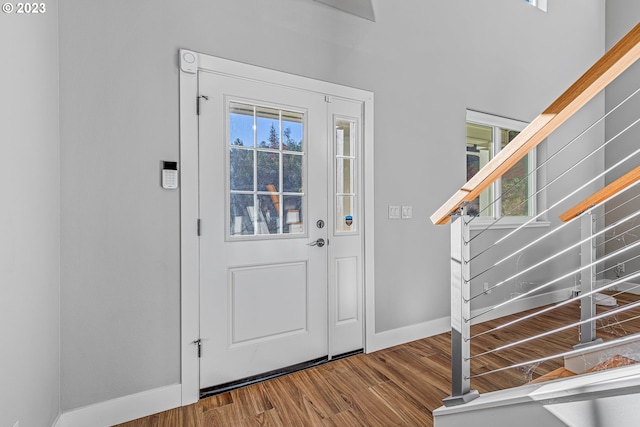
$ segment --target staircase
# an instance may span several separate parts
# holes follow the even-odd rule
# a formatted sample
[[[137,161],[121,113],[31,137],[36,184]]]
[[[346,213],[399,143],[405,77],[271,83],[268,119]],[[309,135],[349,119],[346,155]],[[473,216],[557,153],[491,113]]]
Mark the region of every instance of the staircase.
[[[631,365],[639,362],[635,360],[621,355],[615,355],[583,372],[586,373],[591,373]],[[561,367],[537,378],[531,381],[530,384],[540,383],[574,376],[579,374],[564,367]]]
[[[494,157],[430,217],[435,225],[451,224],[451,350],[452,393],[433,414],[436,427],[471,425],[499,427],[567,427],[620,427],[640,425],[640,328],[640,297],[640,205],[640,120],[637,107],[639,100],[626,103],[640,93],[639,87],[596,120],[577,113],[600,93],[640,58],[640,27],[639,23],[521,132],[515,134]],[[544,363],[553,370],[527,384],[481,395],[471,387],[480,381],[496,383],[505,373],[523,370],[532,371]],[[525,191],[517,191],[517,200],[535,207],[525,213],[503,211],[502,195],[524,183]],[[495,347],[476,351],[489,335],[501,344]],[[514,181],[509,171],[518,166],[526,176]],[[553,296],[553,303],[535,304],[536,298]],[[533,150],[538,150],[534,161],[520,162]],[[490,366],[484,362],[491,355],[502,365]],[[492,318],[500,320],[498,324],[477,328]],[[637,81],[637,69],[634,76],[624,78],[625,82]],[[574,310],[568,317],[558,314],[565,309]],[[526,325],[536,322],[544,331]],[[568,342],[557,337],[570,335]]]

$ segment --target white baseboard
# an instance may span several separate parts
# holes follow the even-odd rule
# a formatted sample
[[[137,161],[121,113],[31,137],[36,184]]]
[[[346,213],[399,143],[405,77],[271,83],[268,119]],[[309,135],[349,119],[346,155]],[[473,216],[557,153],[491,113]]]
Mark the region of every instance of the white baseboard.
[[[417,324],[399,328],[374,334],[367,342],[366,352],[369,353],[409,342],[446,332],[450,330],[450,317],[445,317]]]
[[[408,326],[374,334],[373,339],[369,338],[366,350],[369,353],[413,341],[450,331],[451,325],[450,317],[448,316],[417,324]],[[516,313],[544,305],[555,303],[567,299],[570,295],[570,290],[565,289],[534,296],[524,298],[513,303],[499,308],[479,318],[478,321],[486,321]],[[477,309],[472,312],[473,317],[486,309]]]
[[[182,385],[176,384],[139,393],[84,407],[65,412],[59,417],[53,427],[107,427],[168,410],[181,406]]]
[[[534,296],[526,297],[509,304],[505,305],[479,317],[471,323],[473,324],[487,321],[528,310],[533,308],[566,300],[571,296],[571,289],[563,289]],[[472,310],[472,318],[487,310],[486,308],[481,308]]]

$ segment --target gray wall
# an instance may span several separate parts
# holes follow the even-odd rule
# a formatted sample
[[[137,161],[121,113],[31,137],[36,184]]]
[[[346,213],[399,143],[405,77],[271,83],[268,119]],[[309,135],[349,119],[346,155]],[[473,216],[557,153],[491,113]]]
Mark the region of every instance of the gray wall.
[[[607,21],[606,42],[608,48],[614,44],[640,21],[640,4],[636,2],[630,2],[622,0],[607,0],[606,17]],[[606,95],[607,112],[640,87],[640,63],[636,63],[607,88]],[[607,119],[606,128],[607,139],[611,138],[639,118],[640,104],[640,95],[636,95],[615,113]],[[640,136],[640,125],[636,125],[607,147],[606,154],[606,165],[610,167],[637,149]],[[640,198],[635,200],[610,213],[607,217],[607,222],[612,223],[633,213],[640,209]],[[607,175],[607,182],[613,181],[639,164],[639,156],[636,155],[634,159]],[[626,192],[622,198],[618,198],[607,205],[609,211],[623,200],[632,198],[640,195],[640,189],[636,188]],[[628,263],[625,270],[628,273],[640,270],[640,259]],[[624,235],[625,242],[630,243],[636,240],[640,233],[636,230]],[[638,225],[638,221],[628,223],[616,228],[616,233],[623,233],[631,227]],[[613,251],[622,247],[622,242],[618,240],[613,240],[607,246],[607,251]],[[630,251],[631,255],[623,255],[619,258],[614,260],[612,264],[640,254],[640,251]],[[611,271],[608,275],[612,279],[614,275]],[[640,283],[636,278],[635,283]]]
[[[0,13],[0,52],[3,56],[0,71],[0,151],[1,155],[0,184],[0,425],[12,427],[17,420],[23,426],[51,426],[60,412],[60,381],[59,248],[59,167],[57,1],[46,1],[46,13],[39,15],[23,15]]]
[[[427,217],[464,182],[465,108],[469,108],[530,121],[604,52],[604,1],[561,0],[551,3],[546,14],[519,0],[375,1],[377,23],[353,17],[310,0],[125,1],[65,0],[60,5],[62,244],[62,408],[69,409],[161,386],[179,382],[179,194],[159,189],[159,161],[178,159],[178,48],[186,48],[221,57],[373,91],[375,95],[376,331],[382,332],[449,316],[448,254],[449,228],[432,226]],[[400,221],[387,219],[387,205],[413,204],[413,219]],[[602,111],[602,102],[596,102],[589,114]]]

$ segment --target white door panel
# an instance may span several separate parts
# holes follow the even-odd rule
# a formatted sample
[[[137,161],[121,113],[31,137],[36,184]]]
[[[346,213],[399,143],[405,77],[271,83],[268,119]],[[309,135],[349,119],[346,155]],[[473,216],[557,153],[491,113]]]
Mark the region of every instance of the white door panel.
[[[308,295],[307,268],[307,262],[276,264],[229,269],[229,288],[230,302],[229,321],[231,328],[231,337],[230,347],[266,341],[279,339],[286,335],[308,332],[307,323],[307,317],[310,312]],[[271,297],[278,294],[277,300]]]
[[[322,95],[203,72],[199,73],[200,94],[209,98],[201,103],[199,122],[200,134],[200,211],[202,230],[200,241],[201,289],[201,336],[203,347],[201,362],[201,388],[218,385],[314,359],[327,355],[327,247],[307,246],[310,241],[326,237],[326,230],[308,226],[319,219],[326,220],[327,143],[326,104]],[[302,152],[290,153],[268,141],[250,141],[249,133],[231,127],[244,125],[255,128],[254,136],[259,134],[261,125],[278,129],[272,139],[279,141],[286,119],[274,118],[278,115],[285,116],[289,110],[302,117]],[[285,192],[283,180],[277,177],[287,173],[285,161],[303,166],[302,188],[297,188],[295,193]],[[284,221],[293,215],[281,205],[289,197],[297,198],[296,230]],[[230,171],[229,160],[234,149],[239,156],[235,172]],[[229,140],[238,135],[247,140],[240,147]],[[231,180],[229,173],[244,173],[247,177]],[[237,111],[255,105],[255,114]],[[282,233],[282,228],[287,225],[296,232]],[[245,206],[232,205],[232,200],[243,200]],[[229,120],[232,114],[246,114],[233,121]],[[235,188],[241,189],[233,195],[228,194]]]

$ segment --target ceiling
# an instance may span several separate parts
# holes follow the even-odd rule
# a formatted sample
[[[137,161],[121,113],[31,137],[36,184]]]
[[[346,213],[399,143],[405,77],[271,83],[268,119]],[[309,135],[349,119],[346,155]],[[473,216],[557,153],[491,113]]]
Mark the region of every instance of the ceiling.
[[[313,0],[315,1],[343,11],[356,16],[375,22],[375,15],[372,3],[372,0]]]

